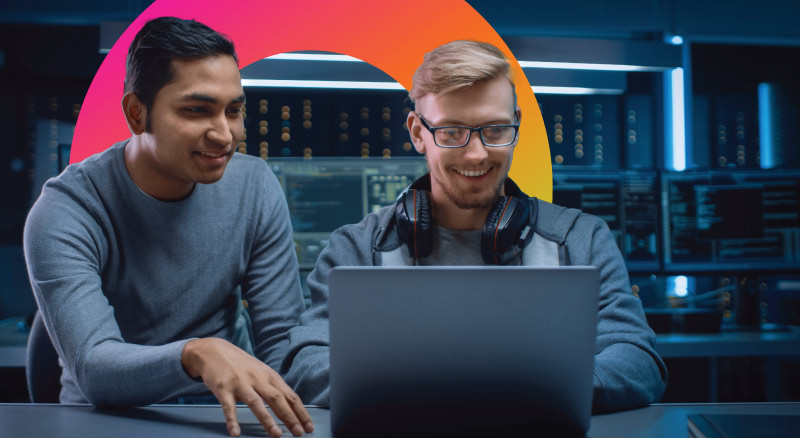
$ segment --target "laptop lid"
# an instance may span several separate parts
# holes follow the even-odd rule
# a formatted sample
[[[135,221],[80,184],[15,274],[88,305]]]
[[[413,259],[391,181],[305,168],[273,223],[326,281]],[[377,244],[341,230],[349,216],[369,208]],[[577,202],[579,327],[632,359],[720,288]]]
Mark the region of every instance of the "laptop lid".
[[[520,428],[585,433],[590,423],[599,277],[595,267],[540,268],[513,266],[469,266],[465,267],[337,267],[331,272],[329,306],[331,354],[331,425],[335,436],[476,433],[493,433],[504,430],[520,432]]]

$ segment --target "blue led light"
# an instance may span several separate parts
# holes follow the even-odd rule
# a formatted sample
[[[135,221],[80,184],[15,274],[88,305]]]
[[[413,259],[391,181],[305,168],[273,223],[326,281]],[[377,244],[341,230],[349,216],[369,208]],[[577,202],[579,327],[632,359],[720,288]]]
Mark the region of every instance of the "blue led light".
[[[668,131],[667,135],[668,139],[667,146],[672,154],[667,165],[673,170],[678,171],[682,171],[686,169],[686,148],[684,82],[684,71],[681,67],[670,70],[667,82],[667,90],[669,101],[669,110],[667,113],[667,127]]]
[[[247,87],[269,87],[292,88],[309,88],[332,89],[362,89],[385,90],[398,90],[405,91],[402,85],[396,82],[358,81],[334,81],[312,80],[285,80],[263,79],[242,79],[242,86]]]
[[[675,279],[675,291],[676,295],[680,297],[684,297],[688,295],[688,280],[686,276],[676,276]]]
[[[774,153],[774,131],[775,129],[773,116],[774,94],[774,88],[772,84],[766,83],[760,83],[758,87],[759,134],[760,146],[760,166],[765,169],[773,168],[777,165]]]
[[[668,276],[666,279],[666,293],[668,297],[685,297],[689,295],[690,285],[689,286],[690,281],[688,277],[684,276]]]

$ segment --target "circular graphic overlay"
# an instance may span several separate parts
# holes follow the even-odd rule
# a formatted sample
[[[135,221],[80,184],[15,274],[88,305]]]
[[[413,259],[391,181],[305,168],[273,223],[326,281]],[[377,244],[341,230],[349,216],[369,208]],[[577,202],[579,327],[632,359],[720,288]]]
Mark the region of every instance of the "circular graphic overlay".
[[[270,0],[241,0],[226,2],[215,0],[157,0],[136,19],[115,43],[96,74],[83,103],[74,135],[70,163],[78,162],[130,136],[121,108],[127,50],[136,33],[150,19],[160,16],[173,16],[200,21],[232,38],[236,46],[241,68],[261,59],[278,53],[314,50],[346,54],[367,62],[385,72],[406,88],[410,90],[412,74],[422,61],[425,53],[442,44],[459,39],[484,41],[495,45],[507,55],[511,62],[520,107],[524,117],[510,175],[528,194],[548,201],[552,200],[552,172],[548,142],[541,115],[530,85],[512,53],[487,21],[463,0],[408,0],[392,2],[356,0],[301,2],[285,2]]]

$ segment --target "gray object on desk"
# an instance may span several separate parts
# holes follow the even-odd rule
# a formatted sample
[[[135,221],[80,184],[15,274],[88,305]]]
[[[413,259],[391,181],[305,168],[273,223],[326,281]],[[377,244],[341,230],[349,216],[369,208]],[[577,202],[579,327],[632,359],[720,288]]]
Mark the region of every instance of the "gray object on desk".
[[[593,267],[567,267],[551,268],[474,266],[466,267],[406,267],[400,268],[338,267],[330,274],[331,424],[336,436],[368,436],[387,423],[394,427],[380,432],[401,435],[425,433],[438,436],[485,432],[508,432],[525,427],[583,434],[588,429],[591,412],[592,386],[599,280],[598,270]]]

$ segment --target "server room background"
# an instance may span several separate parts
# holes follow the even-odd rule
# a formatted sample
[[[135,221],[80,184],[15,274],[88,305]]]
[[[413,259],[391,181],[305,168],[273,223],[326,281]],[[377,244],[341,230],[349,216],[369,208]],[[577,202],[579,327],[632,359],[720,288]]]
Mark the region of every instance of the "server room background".
[[[800,96],[800,28],[796,23],[800,8],[796,1],[732,2],[722,0],[516,1],[471,0],[471,4],[495,27],[522,64],[539,102],[550,145],[555,203],[582,209],[606,219],[627,262],[634,294],[640,297],[671,373],[665,402],[800,401],[800,156],[797,101]],[[314,61],[294,54],[263,60],[242,70],[247,98],[244,138],[237,151],[265,158],[283,184],[290,208],[302,279],[309,273],[330,231],[394,201],[397,193],[425,171],[424,161],[411,147],[404,122],[411,105],[405,91],[272,87],[264,80],[289,81],[393,81],[369,64],[314,55]],[[4,3],[0,10],[0,131],[3,137],[0,158],[0,200],[0,402],[27,401],[23,366],[27,324],[35,310],[21,247],[23,223],[45,180],[58,174],[67,164],[72,136],[85,92],[111,44],[151,1],[65,3],[52,0]]]

